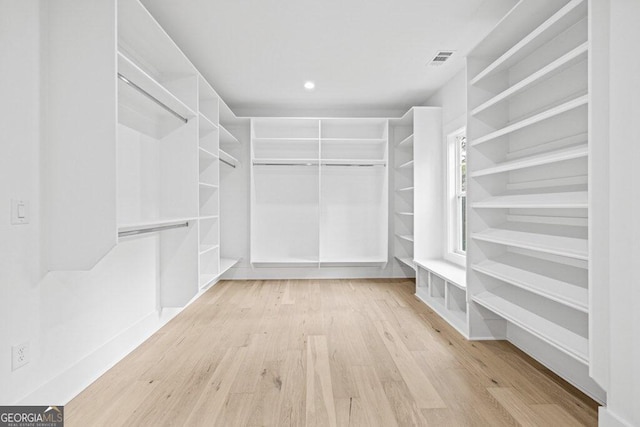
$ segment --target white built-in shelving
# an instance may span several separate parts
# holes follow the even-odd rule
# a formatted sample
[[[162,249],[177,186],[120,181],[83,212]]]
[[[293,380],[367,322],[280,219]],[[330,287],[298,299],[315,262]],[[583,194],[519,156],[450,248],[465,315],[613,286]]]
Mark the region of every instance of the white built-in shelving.
[[[470,237],[468,251],[469,334],[472,339],[509,339],[592,396],[602,401],[604,392],[588,377],[589,353],[589,243],[588,216],[590,205],[588,182],[589,132],[588,111],[590,99],[588,73],[589,64],[588,9],[586,0],[541,1],[525,0],[518,3],[490,34],[468,56],[468,177],[468,232]],[[553,362],[554,355],[566,362]]]
[[[251,261],[253,265],[335,266],[352,265],[383,265],[387,263],[388,189],[387,119],[311,118],[257,118],[252,120],[251,141]]]
[[[390,120],[391,139],[394,150],[393,161],[394,167],[393,216],[393,232],[395,236],[393,244],[394,256],[399,275],[414,276],[416,269],[415,258],[420,257],[425,259],[438,256],[441,250],[441,230],[442,218],[432,206],[439,206],[441,201],[442,173],[442,156],[441,139],[442,135],[441,112],[440,107],[413,107],[400,118]]]
[[[220,174],[219,149],[220,133],[238,143],[218,118],[223,116],[233,122],[235,117],[184,54],[138,0],[118,0],[83,4],[79,14],[79,0],[60,0],[50,7],[51,22],[46,27],[46,35],[52,43],[74,52],[92,52],[88,55],[70,55],[59,51],[46,59],[48,67],[57,72],[48,85],[47,108],[52,111],[48,135],[53,155],[47,158],[47,169],[55,183],[49,190],[53,200],[46,221],[51,234],[48,244],[48,270],[89,270],[117,244],[140,238],[156,245],[159,307],[182,307],[197,294],[200,286],[212,282],[204,276],[219,277],[222,272],[220,258]],[[88,16],[100,16],[100,20],[87,19]],[[79,74],[92,77],[78,79]],[[66,209],[58,209],[61,201]]]
[[[416,296],[435,311],[464,336],[468,338],[468,330],[466,280],[466,272],[465,268],[441,259],[416,259],[415,263],[417,267],[416,288]]]

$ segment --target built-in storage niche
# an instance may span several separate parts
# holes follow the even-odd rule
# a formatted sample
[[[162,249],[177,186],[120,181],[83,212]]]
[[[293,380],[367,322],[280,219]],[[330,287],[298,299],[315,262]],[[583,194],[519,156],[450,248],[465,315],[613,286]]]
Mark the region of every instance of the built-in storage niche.
[[[251,259],[254,264],[358,265],[385,264],[387,260],[388,185],[387,164],[387,121],[382,119],[286,119],[263,118],[252,120],[252,208]]]

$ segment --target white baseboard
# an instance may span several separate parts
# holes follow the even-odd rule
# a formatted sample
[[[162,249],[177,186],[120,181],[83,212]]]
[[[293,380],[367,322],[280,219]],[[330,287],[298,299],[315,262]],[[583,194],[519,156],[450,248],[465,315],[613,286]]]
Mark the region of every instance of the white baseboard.
[[[615,414],[606,407],[599,407],[598,422],[599,426],[604,427],[632,427],[634,425],[622,419]]]
[[[177,314],[177,312],[168,313],[164,309],[164,315],[155,312],[150,314],[75,364],[71,367],[40,387],[17,403],[20,405],[39,405],[66,404],[83,390],[151,336],[167,322]]]
[[[185,307],[177,308],[165,308],[160,312],[151,313],[87,356],[82,359],[19,401],[17,405],[49,405],[54,404],[65,405],[92,383],[114,366],[193,302],[218,282],[213,282],[200,291]]]

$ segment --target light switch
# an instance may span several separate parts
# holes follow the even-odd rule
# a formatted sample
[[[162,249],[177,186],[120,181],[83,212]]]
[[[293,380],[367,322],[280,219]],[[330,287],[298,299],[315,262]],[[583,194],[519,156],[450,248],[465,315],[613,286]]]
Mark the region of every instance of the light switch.
[[[15,225],[28,224],[29,222],[29,216],[28,201],[24,200],[11,200],[11,223]]]

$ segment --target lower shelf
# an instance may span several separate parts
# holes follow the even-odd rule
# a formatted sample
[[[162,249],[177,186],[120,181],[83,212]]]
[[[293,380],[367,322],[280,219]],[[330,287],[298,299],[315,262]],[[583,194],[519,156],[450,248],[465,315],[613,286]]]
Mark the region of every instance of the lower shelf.
[[[488,291],[485,291],[473,297],[473,301],[498,315],[499,316],[534,335],[575,359],[584,364],[588,364],[588,339],[529,310],[505,298]]]
[[[451,310],[446,308],[445,302],[445,298],[435,298],[428,296],[428,288],[416,288],[416,297],[426,304],[466,338],[468,339],[469,335],[468,333],[469,329],[467,319],[467,313],[457,310]]]
[[[218,274],[201,274],[199,284],[201,288],[205,287],[215,280],[222,276],[226,272],[236,264],[239,262],[239,259],[234,259],[220,258],[220,266]]]
[[[412,258],[408,257],[400,257],[396,256],[395,258],[402,263],[413,269],[415,272],[416,270],[416,266]]]

